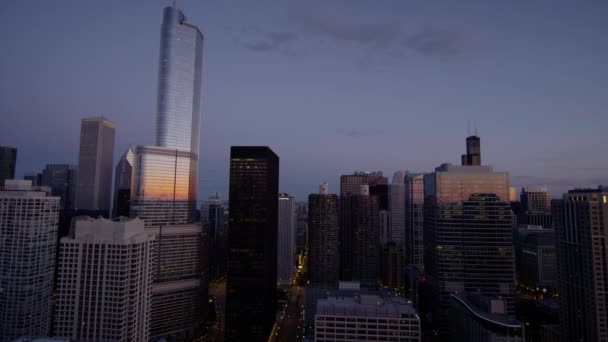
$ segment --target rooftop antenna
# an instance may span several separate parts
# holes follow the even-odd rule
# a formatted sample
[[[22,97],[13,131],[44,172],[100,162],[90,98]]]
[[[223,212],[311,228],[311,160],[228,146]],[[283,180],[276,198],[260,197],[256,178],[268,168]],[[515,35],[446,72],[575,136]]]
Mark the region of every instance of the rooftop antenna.
[[[474,125],[474,135],[477,136],[478,136],[478,130],[475,122]]]
[[[471,133],[471,123],[469,119],[468,121],[467,131],[467,135],[469,135],[470,137]]]

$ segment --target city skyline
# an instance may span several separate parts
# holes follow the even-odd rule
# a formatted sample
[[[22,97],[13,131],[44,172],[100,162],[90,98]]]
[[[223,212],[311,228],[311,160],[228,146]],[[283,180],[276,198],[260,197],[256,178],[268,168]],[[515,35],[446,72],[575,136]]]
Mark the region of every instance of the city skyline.
[[[199,4],[184,0],[177,4],[207,36],[203,82],[199,201],[212,192],[228,193],[228,150],[231,145],[269,145],[283,158],[280,191],[292,193],[301,202],[322,180],[337,186],[339,176],[357,170],[383,170],[386,176],[397,170],[429,171],[442,162],[457,164],[469,119],[477,126],[484,145],[484,163],[510,172],[513,186],[547,186],[555,198],[569,189],[607,183],[607,177],[602,175],[607,162],[595,159],[608,139],[600,132],[607,118],[602,112],[607,100],[600,94],[608,75],[602,63],[608,56],[608,49],[599,44],[608,6],[554,5],[552,13],[545,13],[542,5],[514,5],[507,8],[466,5],[438,8],[431,4],[403,4],[392,1],[381,7],[360,2],[346,7],[341,1],[329,5],[293,3],[272,6],[265,15],[245,16],[258,5],[242,3],[232,9],[224,4]],[[152,144],[156,92],[159,10],[170,3],[120,3],[87,4],[58,1],[31,7],[24,3],[10,3],[0,6],[0,27],[16,27],[18,22],[30,22],[23,30],[0,30],[11,54],[0,56],[4,77],[0,82],[0,115],[11,118],[12,124],[0,126],[1,143],[18,147],[17,178],[53,163],[77,164],[78,122],[85,117],[102,114],[118,125],[113,165],[130,144]],[[425,148],[402,150],[423,140]],[[58,47],[46,42],[60,40]],[[387,155],[405,155],[388,160]]]

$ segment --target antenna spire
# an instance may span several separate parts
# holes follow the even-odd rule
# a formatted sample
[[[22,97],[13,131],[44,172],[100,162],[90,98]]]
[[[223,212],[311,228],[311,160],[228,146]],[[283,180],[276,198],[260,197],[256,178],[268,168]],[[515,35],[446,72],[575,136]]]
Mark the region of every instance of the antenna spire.
[[[468,122],[467,131],[467,135],[469,135],[470,137],[471,133],[471,123],[469,118]]]

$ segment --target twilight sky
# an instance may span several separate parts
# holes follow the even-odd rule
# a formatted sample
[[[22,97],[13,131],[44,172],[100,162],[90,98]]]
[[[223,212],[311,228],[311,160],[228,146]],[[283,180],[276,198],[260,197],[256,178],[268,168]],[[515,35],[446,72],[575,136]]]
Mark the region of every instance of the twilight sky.
[[[230,145],[269,145],[281,159],[280,191],[295,194],[298,200],[317,190],[318,182],[329,181],[331,192],[339,192],[339,175],[358,170],[382,170],[391,180],[394,170],[429,171],[443,162],[459,163],[469,120],[476,123],[482,139],[482,161],[510,174],[512,186],[548,186],[555,195],[570,188],[608,183],[608,19],[608,1],[455,1],[439,4],[426,1],[210,1],[178,0],[177,5],[204,34],[203,78],[199,201],[215,190],[227,198]],[[46,163],[77,163],[80,118],[102,114],[117,123],[115,160],[132,144],[152,144],[155,107],[161,13],[168,1],[1,0],[0,5],[0,143],[18,147],[17,176],[42,169]]]

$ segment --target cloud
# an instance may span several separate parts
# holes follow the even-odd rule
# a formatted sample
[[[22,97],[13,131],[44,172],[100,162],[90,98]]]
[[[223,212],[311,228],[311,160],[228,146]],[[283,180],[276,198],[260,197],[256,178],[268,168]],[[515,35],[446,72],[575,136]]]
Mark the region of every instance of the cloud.
[[[408,48],[417,52],[423,55],[439,57],[443,58],[456,56],[464,52],[470,45],[470,40],[462,34],[453,31],[442,29],[425,29],[411,35],[404,40],[403,45]]]
[[[244,43],[243,46],[250,50],[255,51],[276,51],[280,52],[284,54],[293,54],[293,51],[287,48],[286,45],[290,42],[294,40],[298,39],[298,35],[294,33],[286,32],[268,32],[260,39],[252,43]]]

